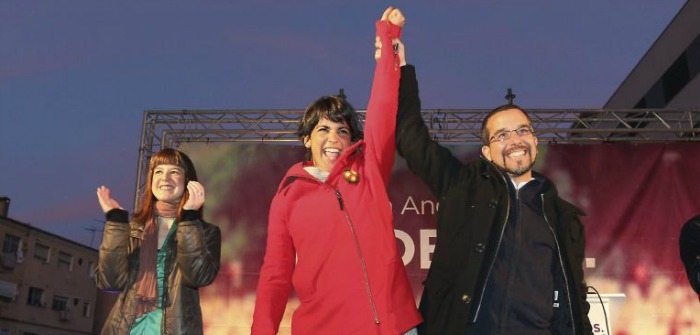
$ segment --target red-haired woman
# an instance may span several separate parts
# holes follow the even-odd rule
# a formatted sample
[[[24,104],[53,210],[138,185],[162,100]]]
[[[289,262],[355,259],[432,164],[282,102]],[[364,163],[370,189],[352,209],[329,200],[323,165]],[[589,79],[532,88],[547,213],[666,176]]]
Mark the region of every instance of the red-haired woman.
[[[198,289],[212,283],[218,272],[220,264],[221,234],[219,228],[202,220],[202,207],[205,201],[204,187],[198,182],[194,166],[188,156],[178,150],[166,148],[154,154],[150,160],[147,184],[150,188],[142,198],[141,204],[129,222],[128,214],[110,195],[110,190],[103,185],[97,189],[99,203],[107,218],[96,271],[96,284],[100,289],[121,292],[102,329],[102,334],[188,334],[203,334],[203,326]]]

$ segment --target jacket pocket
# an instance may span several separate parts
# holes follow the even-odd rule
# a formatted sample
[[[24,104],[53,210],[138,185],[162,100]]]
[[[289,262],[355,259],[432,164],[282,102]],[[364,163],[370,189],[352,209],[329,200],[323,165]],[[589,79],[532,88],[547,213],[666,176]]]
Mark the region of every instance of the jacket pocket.
[[[425,326],[428,330],[428,334],[439,334],[443,333],[443,328],[449,319],[451,309],[450,294],[453,290],[455,284],[450,281],[444,280],[435,276],[429,276],[424,283],[424,291],[420,305],[420,311],[424,318]]]

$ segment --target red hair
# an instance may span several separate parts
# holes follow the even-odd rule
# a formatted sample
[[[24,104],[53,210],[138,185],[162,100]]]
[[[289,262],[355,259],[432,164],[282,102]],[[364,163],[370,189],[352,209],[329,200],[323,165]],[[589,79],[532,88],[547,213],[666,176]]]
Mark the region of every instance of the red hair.
[[[188,156],[179,150],[171,148],[166,148],[159,151],[152,156],[149,162],[149,169],[144,192],[139,205],[133,216],[133,220],[137,222],[144,223],[151,219],[153,214],[154,205],[157,200],[151,190],[154,170],[157,166],[167,164],[179,166],[184,170],[185,178],[185,189],[179,203],[177,215],[178,221],[183,207],[189,196],[186,186],[189,181],[198,181],[194,165]],[[200,214],[202,210],[200,207]]]

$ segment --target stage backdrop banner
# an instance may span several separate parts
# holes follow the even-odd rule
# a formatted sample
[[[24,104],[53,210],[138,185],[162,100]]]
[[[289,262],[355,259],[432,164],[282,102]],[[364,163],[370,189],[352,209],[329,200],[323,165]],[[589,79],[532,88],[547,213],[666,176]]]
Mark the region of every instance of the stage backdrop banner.
[[[678,252],[678,236],[683,223],[700,212],[699,145],[690,143],[656,144],[631,144],[614,143],[590,145],[541,145],[535,167],[557,185],[561,197],[573,203],[588,214],[581,219],[586,227],[586,281],[602,294],[625,293],[626,299],[614,328],[614,334],[642,334],[665,335],[700,334],[700,302],[687,283]],[[200,291],[206,334],[250,334],[258,276],[264,255],[269,205],[281,179],[289,167],[304,157],[304,148],[299,145],[262,143],[255,144],[184,144],[179,148],[192,157],[207,192],[204,218],[222,228],[222,267],[215,282]],[[418,301],[434,248],[436,221],[439,204],[422,182],[407,169],[403,160],[398,158],[388,191],[393,206],[396,240]],[[450,146],[456,156],[465,162],[479,159],[479,146]],[[279,334],[288,334],[292,314],[298,303],[292,292]],[[595,324],[593,332],[598,335],[607,334],[604,324]]]

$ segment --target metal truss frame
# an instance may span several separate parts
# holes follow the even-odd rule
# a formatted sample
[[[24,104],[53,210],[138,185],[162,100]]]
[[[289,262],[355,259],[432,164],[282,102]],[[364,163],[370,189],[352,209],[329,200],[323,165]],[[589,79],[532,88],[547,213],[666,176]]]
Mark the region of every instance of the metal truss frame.
[[[299,141],[295,134],[297,123],[304,110],[164,110],[144,112],[137,172],[135,207],[138,202],[138,195],[143,188],[149,160],[152,154],[165,147],[176,147],[182,143],[200,142],[207,143],[239,142],[260,143],[291,143]],[[623,110],[587,109],[533,109],[528,111],[539,141],[557,143],[583,143],[590,144],[610,142],[659,142],[700,141],[700,110],[627,109]],[[421,112],[434,140],[441,142],[477,145],[481,142],[480,135],[481,122],[490,110],[474,109],[426,109]],[[358,110],[363,121],[366,111]]]

